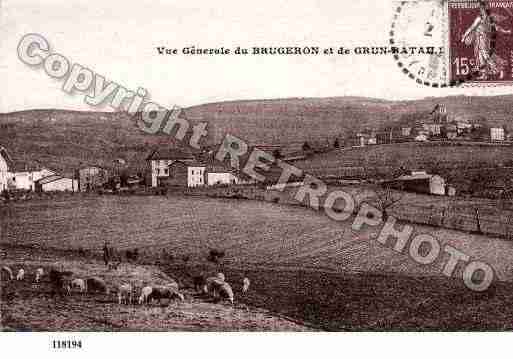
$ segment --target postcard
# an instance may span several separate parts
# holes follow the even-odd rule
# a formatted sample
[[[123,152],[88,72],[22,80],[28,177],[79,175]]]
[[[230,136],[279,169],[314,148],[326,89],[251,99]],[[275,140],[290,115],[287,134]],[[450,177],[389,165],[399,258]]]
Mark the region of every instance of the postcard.
[[[1,337],[23,332],[52,333],[49,346],[55,351],[81,351],[86,333],[137,333],[146,334],[208,332],[225,339],[232,333],[289,333],[303,341],[324,332],[510,332],[513,328],[513,121],[513,0],[325,1],[321,0],[241,2],[184,0],[124,2],[120,1],[4,0],[1,4],[0,80],[4,85],[0,103],[0,319]]]

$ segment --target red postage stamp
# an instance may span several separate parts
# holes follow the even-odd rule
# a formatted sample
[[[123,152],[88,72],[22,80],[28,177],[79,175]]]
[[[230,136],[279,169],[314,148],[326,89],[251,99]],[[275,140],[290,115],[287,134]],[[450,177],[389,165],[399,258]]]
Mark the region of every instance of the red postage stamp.
[[[513,83],[513,0],[471,1],[448,1],[449,45],[449,78],[452,83],[479,83],[488,84],[492,83],[507,84]]]

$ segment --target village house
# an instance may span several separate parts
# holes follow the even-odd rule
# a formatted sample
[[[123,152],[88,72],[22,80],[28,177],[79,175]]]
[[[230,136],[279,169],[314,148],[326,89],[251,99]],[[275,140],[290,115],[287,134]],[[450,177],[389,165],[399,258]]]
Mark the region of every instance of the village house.
[[[31,168],[25,164],[15,163],[14,166],[14,172],[8,172],[7,186],[9,190],[20,190],[35,191],[35,183],[40,179],[57,173],[49,169],[45,168]]]
[[[500,127],[493,127],[491,128],[490,129],[490,137],[491,141],[503,141],[506,139],[505,132],[504,128]]]
[[[401,134],[403,137],[407,137],[411,135],[412,128],[410,127],[402,127],[401,130]]]
[[[195,158],[191,153],[181,149],[161,149],[153,151],[146,159],[150,162],[151,180],[151,186],[156,187],[160,185],[160,182],[175,185],[181,185],[179,186],[187,185],[187,165],[195,162]],[[176,166],[172,165],[177,162]]]
[[[423,124],[423,128],[429,135],[430,136],[439,136],[441,133],[441,125],[438,123],[425,123]]]
[[[2,146],[0,146],[0,192],[8,189],[9,168],[12,164],[12,161],[6,149]]]
[[[215,165],[208,165],[206,169],[207,173],[207,182],[206,180],[208,186],[219,185],[238,184],[242,183],[241,179],[232,172],[227,166]]]
[[[43,192],[64,191],[75,192],[79,191],[78,182],[76,179],[68,178],[57,175],[52,175],[45,177],[35,181],[35,192]]]
[[[177,187],[187,187],[191,188],[195,187],[220,185],[239,184],[243,182],[233,173],[233,171],[226,166],[214,164],[209,164],[197,162],[187,162],[176,160],[168,166],[168,175],[159,177],[158,182],[158,186]]]
[[[91,166],[87,167],[80,168],[77,172],[76,178],[78,178],[78,187],[80,191],[84,192],[93,190],[103,186],[108,180],[108,171],[102,167],[96,166]]]

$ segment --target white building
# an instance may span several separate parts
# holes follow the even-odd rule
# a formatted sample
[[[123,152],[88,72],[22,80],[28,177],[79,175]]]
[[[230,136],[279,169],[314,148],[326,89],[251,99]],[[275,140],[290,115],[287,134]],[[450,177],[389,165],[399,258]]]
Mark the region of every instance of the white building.
[[[211,186],[216,185],[220,185],[237,184],[241,183],[238,177],[236,176],[232,173],[228,171],[224,170],[225,171],[208,171],[207,176],[207,185]]]
[[[40,169],[11,172],[8,175],[8,187],[11,189],[26,190],[35,191],[35,182],[43,178],[48,176],[55,175],[54,171],[44,168]]]
[[[227,168],[223,166],[217,165],[212,165],[194,164],[188,166],[188,174],[187,183],[188,187],[194,187],[207,185],[208,186],[223,185],[238,184],[242,183],[237,176],[236,176]]]
[[[205,185],[205,174],[206,168],[205,166],[197,165],[192,165],[187,167],[187,186],[190,187],[194,187],[201,186]]]
[[[0,146],[0,192],[7,189],[8,188],[9,168],[12,161],[9,156],[6,149],[4,147]]]
[[[78,181],[74,179],[63,177],[56,175],[52,175],[39,179],[35,184],[35,190],[39,192],[65,191],[76,192],[78,191]]]
[[[491,141],[504,141],[505,139],[505,133],[504,128],[490,128],[490,135]]]

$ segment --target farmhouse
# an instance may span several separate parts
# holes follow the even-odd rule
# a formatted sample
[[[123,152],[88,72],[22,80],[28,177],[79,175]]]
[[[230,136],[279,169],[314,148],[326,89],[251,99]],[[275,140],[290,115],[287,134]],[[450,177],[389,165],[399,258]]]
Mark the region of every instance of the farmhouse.
[[[24,165],[15,163],[14,166],[15,172],[9,172],[7,180],[7,188],[13,190],[26,190],[31,191],[35,190],[35,182],[44,177],[52,175],[55,175],[55,172],[46,168],[31,168]]]
[[[167,186],[190,187],[238,184],[243,183],[231,170],[224,166],[220,165],[208,164],[197,162],[186,162],[176,160],[168,166],[167,176],[162,176],[158,178],[158,186]]]
[[[67,178],[56,175],[51,175],[40,179],[35,182],[35,191],[38,192],[66,191],[74,192],[78,191],[78,181],[71,178]]]
[[[399,177],[392,181],[386,182],[394,188],[400,189],[406,191],[429,194],[440,195],[445,195],[446,191],[446,186],[445,181],[441,176],[428,174],[424,171],[419,172],[412,172],[411,175],[404,175]]]
[[[151,174],[151,183],[152,187],[156,187],[160,185],[160,182],[172,185],[187,186],[187,164],[191,164],[195,162],[195,159],[191,153],[184,149],[172,148],[174,149],[162,149],[153,151],[146,159],[150,162]],[[171,166],[176,162],[177,166]]]

